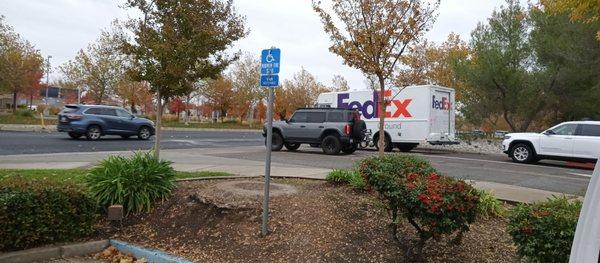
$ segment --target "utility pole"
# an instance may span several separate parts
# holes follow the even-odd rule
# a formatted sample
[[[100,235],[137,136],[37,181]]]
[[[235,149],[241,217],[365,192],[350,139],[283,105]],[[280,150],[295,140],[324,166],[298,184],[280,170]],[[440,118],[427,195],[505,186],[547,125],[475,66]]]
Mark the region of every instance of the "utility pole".
[[[47,71],[46,86],[45,99],[45,103],[48,104],[48,98],[49,84],[50,66],[50,58],[52,58],[52,56],[48,55],[47,58]]]

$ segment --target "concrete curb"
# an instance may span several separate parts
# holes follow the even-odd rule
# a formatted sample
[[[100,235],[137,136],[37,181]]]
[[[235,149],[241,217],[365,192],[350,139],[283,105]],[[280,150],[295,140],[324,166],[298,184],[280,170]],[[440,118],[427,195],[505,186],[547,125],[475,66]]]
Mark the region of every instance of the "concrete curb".
[[[178,257],[168,253],[158,250],[141,247],[121,241],[117,240],[110,240],[110,244],[116,248],[121,252],[131,254],[137,258],[146,258],[149,263],[194,263],[184,258]]]
[[[109,240],[101,240],[99,241],[95,241],[71,244],[59,246],[55,246],[29,249],[20,251],[4,253],[0,254],[0,262],[7,263],[26,263],[53,259],[63,257],[67,257],[84,256],[101,251],[109,246]]]

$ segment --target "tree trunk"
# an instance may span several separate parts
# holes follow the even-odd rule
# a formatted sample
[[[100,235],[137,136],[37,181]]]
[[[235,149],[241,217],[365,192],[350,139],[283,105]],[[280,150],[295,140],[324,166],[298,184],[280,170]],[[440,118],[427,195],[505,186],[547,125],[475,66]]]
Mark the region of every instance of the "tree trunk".
[[[13,106],[12,104],[13,108],[12,106],[13,110],[13,113],[16,113],[17,105],[17,93],[15,90],[13,93]]]
[[[162,109],[162,100],[161,96],[160,91],[157,91],[157,110],[156,117],[155,138],[155,145],[154,150],[155,158],[158,159],[160,158],[160,145],[161,131]]]
[[[377,144],[379,149],[379,156],[384,156],[385,152],[384,153],[385,143],[385,133],[384,129],[386,105],[385,100],[385,86],[384,84],[385,80],[382,75],[378,75],[379,83],[380,85],[379,90],[380,90],[378,98],[378,103],[379,125],[378,140]]]

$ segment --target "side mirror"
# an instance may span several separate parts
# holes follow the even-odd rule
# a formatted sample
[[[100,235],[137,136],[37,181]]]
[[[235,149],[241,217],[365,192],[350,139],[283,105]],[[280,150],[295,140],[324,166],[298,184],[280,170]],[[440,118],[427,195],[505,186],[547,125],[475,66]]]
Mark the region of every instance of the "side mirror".
[[[132,120],[136,117],[134,115],[130,115],[130,119]]]
[[[555,132],[551,130],[547,130],[542,133],[545,135],[549,135],[547,136],[551,135],[554,135],[555,133]]]

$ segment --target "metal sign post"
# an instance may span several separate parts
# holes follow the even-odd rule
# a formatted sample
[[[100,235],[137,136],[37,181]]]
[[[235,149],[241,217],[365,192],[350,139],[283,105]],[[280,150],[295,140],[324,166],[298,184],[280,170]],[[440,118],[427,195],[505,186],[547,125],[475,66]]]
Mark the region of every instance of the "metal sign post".
[[[280,49],[272,48],[270,49],[262,50],[261,59],[261,79],[260,77],[261,86],[269,88],[268,97],[267,119],[266,148],[265,173],[264,184],[264,196],[262,217],[261,234],[265,237],[268,233],[269,203],[270,173],[271,161],[273,110],[274,88],[279,85],[279,78],[278,78],[280,59]]]

